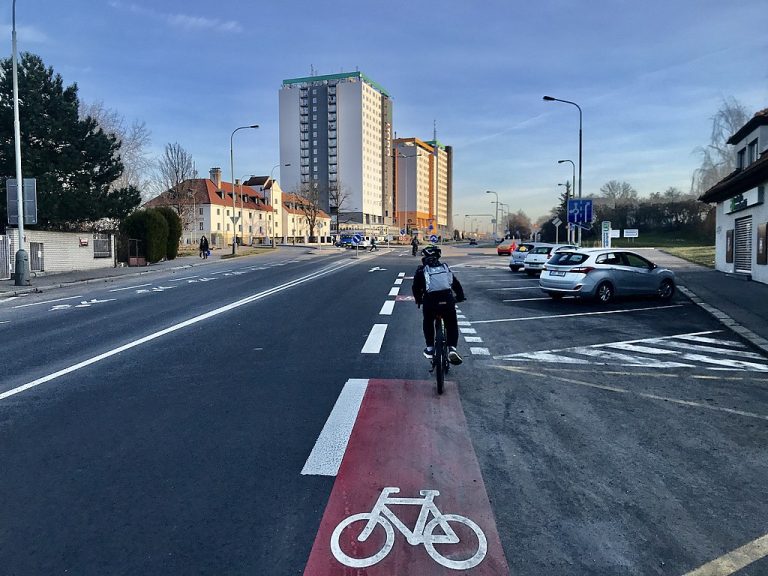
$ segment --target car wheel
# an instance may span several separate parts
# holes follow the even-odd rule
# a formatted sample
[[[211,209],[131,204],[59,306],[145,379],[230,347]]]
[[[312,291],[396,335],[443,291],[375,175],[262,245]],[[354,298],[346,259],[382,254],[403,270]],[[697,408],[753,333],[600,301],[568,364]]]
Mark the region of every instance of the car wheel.
[[[662,281],[658,290],[658,297],[662,300],[670,300],[674,294],[675,290],[674,282],[670,279],[666,279]]]
[[[520,267],[520,266],[511,265],[509,266],[511,270],[511,271],[515,272],[519,271]]]
[[[614,296],[614,289],[612,285],[608,282],[602,282],[597,288],[595,294],[598,301],[603,304],[606,304],[612,301]]]
[[[549,295],[552,299],[557,300],[559,300],[563,298],[563,294],[557,293],[549,293]]]

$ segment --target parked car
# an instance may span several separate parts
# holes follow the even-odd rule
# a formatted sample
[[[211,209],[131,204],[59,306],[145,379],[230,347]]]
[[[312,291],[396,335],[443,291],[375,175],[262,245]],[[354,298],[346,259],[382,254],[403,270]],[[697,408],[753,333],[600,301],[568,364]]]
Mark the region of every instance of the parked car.
[[[530,276],[540,273],[543,269],[545,264],[554,252],[566,249],[572,250],[578,248],[574,245],[566,244],[557,244],[537,243],[530,251],[524,261],[523,266],[526,273]]]
[[[530,251],[535,245],[534,243],[527,242],[525,243],[519,243],[515,249],[511,254],[509,265],[510,270],[516,272],[523,267],[524,261]]]
[[[567,295],[595,298],[602,303],[610,302],[615,296],[640,295],[654,295],[663,300],[671,299],[675,291],[675,276],[672,271],[658,266],[642,256],[631,251],[607,248],[601,249],[562,250],[554,254],[546,264],[539,281],[540,288],[553,298],[560,298]]]
[[[505,255],[509,256],[513,250],[515,245],[515,241],[511,239],[504,239],[501,243],[497,245],[497,254],[501,256],[501,255]]]

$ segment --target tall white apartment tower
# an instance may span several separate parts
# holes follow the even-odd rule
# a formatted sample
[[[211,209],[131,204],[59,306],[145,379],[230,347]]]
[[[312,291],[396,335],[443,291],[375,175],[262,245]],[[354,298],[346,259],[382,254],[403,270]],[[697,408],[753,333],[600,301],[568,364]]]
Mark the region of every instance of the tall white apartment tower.
[[[391,225],[393,220],[392,108],[392,100],[384,89],[360,72],[353,72],[284,80],[279,95],[281,185],[284,190],[299,193],[312,187],[318,191],[322,209],[336,216],[335,191],[339,189],[346,198],[342,205],[342,218],[366,225]]]

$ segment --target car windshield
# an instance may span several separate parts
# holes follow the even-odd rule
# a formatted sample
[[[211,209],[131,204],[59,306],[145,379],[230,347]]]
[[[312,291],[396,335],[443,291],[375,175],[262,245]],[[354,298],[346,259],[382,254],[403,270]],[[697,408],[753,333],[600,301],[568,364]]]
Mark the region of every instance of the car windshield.
[[[549,254],[553,247],[541,246],[533,249],[531,253],[536,254]]]
[[[531,246],[532,245],[522,244],[518,246],[516,251],[521,252],[526,252],[530,250]]]
[[[551,264],[556,265],[575,265],[580,264],[587,260],[588,256],[587,254],[583,254],[570,252],[562,252],[554,255],[550,262]]]

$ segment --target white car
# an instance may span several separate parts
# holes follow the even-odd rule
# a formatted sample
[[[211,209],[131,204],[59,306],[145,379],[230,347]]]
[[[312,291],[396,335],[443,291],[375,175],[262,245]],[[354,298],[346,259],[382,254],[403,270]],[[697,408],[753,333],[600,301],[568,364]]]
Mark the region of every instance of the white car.
[[[530,277],[540,273],[544,268],[544,264],[548,261],[552,254],[560,250],[568,249],[569,250],[577,249],[577,246],[569,244],[554,244],[538,243],[528,253],[524,261],[523,266],[524,270]]]

